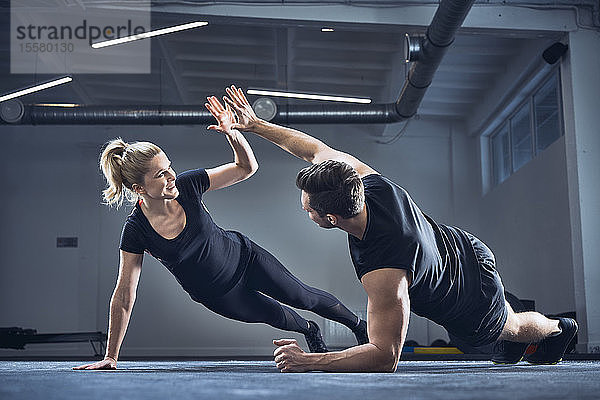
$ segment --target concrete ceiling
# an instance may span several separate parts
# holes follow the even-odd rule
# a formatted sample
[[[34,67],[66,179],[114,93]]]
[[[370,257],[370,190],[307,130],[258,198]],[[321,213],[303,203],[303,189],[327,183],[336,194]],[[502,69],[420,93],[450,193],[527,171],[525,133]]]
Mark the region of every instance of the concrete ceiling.
[[[293,1],[273,2],[285,19],[245,17],[243,9],[228,8],[228,13],[203,7],[196,2],[174,1],[157,1],[153,5],[152,25],[155,29],[196,20],[201,16],[211,23],[205,27],[171,34],[152,39],[151,56],[152,73],[145,74],[75,74],[73,83],[22,97],[23,103],[75,103],[91,105],[118,104],[203,104],[207,95],[222,95],[224,86],[234,83],[242,87],[266,88],[372,98],[374,103],[392,102],[397,99],[409,67],[404,61],[404,33],[423,34],[436,6],[428,2],[379,1],[369,6],[354,6],[345,20],[332,21],[326,10],[302,2],[302,10],[313,8],[314,18],[290,19],[288,5],[298,7]],[[541,48],[560,37],[561,33],[553,29],[527,29],[527,21],[520,21],[521,29],[478,28],[472,17],[468,26],[461,30],[444,59],[419,109],[419,115],[465,119],[490,95],[500,79],[519,58],[532,57],[531,50]],[[51,78],[51,75],[11,74],[7,28],[8,8],[3,8],[3,41],[0,51],[0,94],[6,93]],[[426,15],[419,18],[427,23],[401,24],[351,22],[357,16],[364,15],[371,21],[373,11],[387,15],[397,11],[399,3],[411,4],[411,13],[417,13],[421,3]],[[126,12],[118,2],[93,0],[96,5],[122,12]],[[81,0],[45,0],[48,5],[69,4],[75,7],[88,2]],[[335,32],[321,32],[321,26],[334,26]],[[224,6],[232,2],[209,2],[213,5]]]

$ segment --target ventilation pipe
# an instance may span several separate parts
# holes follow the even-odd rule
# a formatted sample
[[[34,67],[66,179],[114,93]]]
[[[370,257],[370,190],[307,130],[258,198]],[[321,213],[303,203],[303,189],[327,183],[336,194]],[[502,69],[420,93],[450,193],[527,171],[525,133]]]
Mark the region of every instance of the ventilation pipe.
[[[37,125],[101,125],[105,124],[118,125],[185,125],[214,123],[214,119],[204,106],[163,106],[157,105],[135,106],[122,105],[110,107],[106,106],[81,106],[65,108],[61,107],[28,105],[23,117],[23,123]]]
[[[214,123],[214,117],[202,106],[154,106],[150,105],[142,106],[123,105],[117,106],[80,106],[67,108],[51,106],[23,105],[17,107],[12,102],[5,112],[0,112],[0,116],[5,123],[31,125],[177,125],[210,124]],[[389,104],[371,104],[367,105],[345,104],[297,105],[279,106],[277,113],[270,121],[275,123],[286,124],[339,123],[356,124],[390,123],[401,120],[396,112],[395,103]],[[12,110],[22,108],[18,117],[14,118]],[[0,109],[4,106],[0,102]]]
[[[412,65],[407,79],[395,106],[396,111],[400,120],[412,117],[416,112],[424,96],[445,53],[454,40],[457,31],[462,24],[475,0],[442,0],[427,31],[422,43],[418,60]]]
[[[362,123],[366,124],[399,122],[415,115],[441,61],[472,6],[475,0],[442,0],[420,44],[418,60],[413,63],[399,97],[395,103],[362,105],[346,104],[296,105],[281,106],[271,121],[276,123],[289,124]],[[83,106],[71,108],[62,108],[42,106],[25,106],[21,117],[18,121],[2,119],[6,122],[26,124],[93,125],[105,124],[166,125],[207,124],[213,122],[213,117],[202,106],[116,106],[111,108],[106,106]]]

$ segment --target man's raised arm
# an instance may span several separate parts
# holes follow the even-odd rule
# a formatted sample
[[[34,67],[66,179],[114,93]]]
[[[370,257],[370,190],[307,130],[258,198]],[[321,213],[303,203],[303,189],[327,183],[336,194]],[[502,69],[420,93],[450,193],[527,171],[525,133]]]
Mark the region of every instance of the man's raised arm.
[[[308,162],[315,164],[327,160],[333,160],[345,162],[354,168],[361,177],[370,174],[377,172],[351,155],[334,149],[314,137],[300,131],[267,122],[257,117],[241,89],[232,86],[226,89],[228,96],[224,96],[224,101],[231,106],[236,113],[239,121],[232,128],[251,132],[270,141],[291,154]]]

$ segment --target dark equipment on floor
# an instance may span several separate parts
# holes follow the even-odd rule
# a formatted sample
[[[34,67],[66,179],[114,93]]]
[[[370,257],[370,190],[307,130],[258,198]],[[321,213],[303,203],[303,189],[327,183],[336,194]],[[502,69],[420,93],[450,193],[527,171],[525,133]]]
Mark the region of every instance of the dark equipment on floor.
[[[85,342],[89,342],[93,348],[94,356],[100,356],[104,353],[107,337],[106,333],[98,332],[64,333],[38,334],[35,329],[25,329],[18,327],[10,327],[8,328],[0,328],[0,348],[19,349],[25,349],[25,345],[29,344],[50,343],[62,343]]]

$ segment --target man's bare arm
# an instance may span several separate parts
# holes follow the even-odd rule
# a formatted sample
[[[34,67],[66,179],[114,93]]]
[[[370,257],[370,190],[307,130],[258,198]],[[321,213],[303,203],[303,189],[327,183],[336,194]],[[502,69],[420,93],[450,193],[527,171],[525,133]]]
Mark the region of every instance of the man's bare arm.
[[[368,330],[370,343],[353,347],[343,351],[324,353],[304,353],[293,340],[284,339],[274,343],[280,346],[274,351],[277,367],[283,372],[303,372],[313,370],[318,370],[336,372],[393,372],[396,368],[407,332],[410,313],[410,302],[408,294],[408,278],[405,270],[387,268],[373,271],[368,273],[362,278],[362,282],[368,295]]]
[[[345,162],[354,168],[361,177],[378,172],[349,154],[333,149],[321,141],[301,131],[270,123],[257,117],[241,89],[232,86],[226,89],[228,96],[224,97],[225,102],[231,106],[238,116],[239,122],[233,127],[243,131],[249,131],[270,141],[291,154],[308,162],[315,164],[327,160],[333,160]]]

